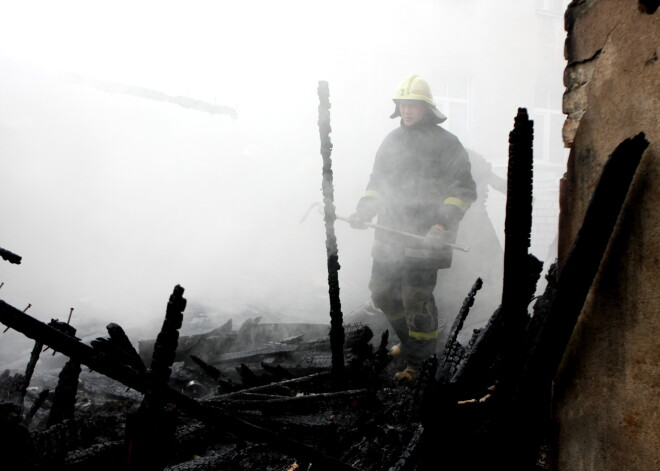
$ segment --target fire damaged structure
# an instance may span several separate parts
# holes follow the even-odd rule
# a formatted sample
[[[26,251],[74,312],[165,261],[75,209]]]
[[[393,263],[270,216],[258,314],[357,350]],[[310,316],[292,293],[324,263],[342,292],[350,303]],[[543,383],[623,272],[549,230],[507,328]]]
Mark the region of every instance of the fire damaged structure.
[[[328,83],[319,83],[319,125],[323,163],[323,189],[330,306],[329,324],[262,324],[258,318],[246,321],[236,330],[231,322],[195,335],[179,335],[187,305],[184,288],[177,284],[170,293],[160,333],[135,343],[116,322],[106,325],[107,336],[83,343],[70,319],[44,323],[0,299],[0,322],[35,341],[23,373],[0,373],[0,461],[2,469],[39,470],[382,470],[403,471],[439,469],[585,470],[656,469],[660,464],[657,424],[657,310],[658,232],[657,89],[657,2],[625,2],[621,0],[574,0],[566,11],[567,54],[564,140],[572,152],[562,186],[558,261],[547,270],[545,292],[534,296],[544,265],[529,251],[532,208],[534,125],[525,108],[519,108],[509,138],[503,284],[501,301],[484,327],[474,330],[466,343],[458,340],[483,282],[477,277],[456,316],[443,351],[428,359],[413,386],[400,387],[392,379],[397,360],[389,354],[389,334],[363,324],[344,323],[338,285],[339,258],[334,231]],[[54,353],[68,358],[56,378],[34,378],[35,364]],[[21,257],[2,247],[0,254],[5,262],[21,264]]]
[[[509,138],[510,150],[503,300],[484,329],[476,329],[468,345],[459,344],[458,336],[482,283],[477,279],[455,321],[442,355],[428,359],[415,387],[397,387],[391,380],[387,330],[375,344],[369,326],[342,326],[342,342],[332,342],[332,333],[307,341],[302,334],[276,339],[256,323],[247,323],[234,333],[229,325],[195,337],[178,337],[187,301],[182,286],[176,286],[169,299],[162,328],[154,341],[142,341],[137,351],[118,324],[107,325],[108,338],[99,338],[86,345],[76,338],[73,326],[56,320],[46,325],[5,302],[0,302],[0,321],[36,341],[25,375],[2,376],[3,406],[4,458],[14,469],[106,469],[153,470],[252,469],[432,469],[441,446],[447,466],[474,470],[493,465],[517,469],[546,469],[552,380],[597,270],[637,167],[649,142],[641,134],[618,145],[605,165],[579,235],[561,271],[551,269],[545,294],[536,300],[532,317],[527,312],[543,265],[528,252],[531,212],[533,124],[521,107]],[[54,393],[28,394],[29,376],[44,346],[70,357],[61,372]],[[259,340],[251,350],[232,351],[232,346],[245,346],[249,337]],[[340,304],[336,304],[334,315],[341,316]],[[81,364],[91,371],[83,375]]]

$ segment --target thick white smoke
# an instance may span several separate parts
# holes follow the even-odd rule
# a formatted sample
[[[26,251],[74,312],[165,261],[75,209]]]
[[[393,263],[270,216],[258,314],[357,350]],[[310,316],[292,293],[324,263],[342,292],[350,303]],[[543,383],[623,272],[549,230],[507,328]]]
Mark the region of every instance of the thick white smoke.
[[[399,123],[390,120],[392,90],[404,76],[417,72],[428,79],[436,95],[450,99],[458,82],[467,92],[463,109],[446,100],[447,126],[504,176],[508,135],[518,106],[534,107],[534,84],[541,61],[551,60],[557,88],[550,105],[560,109],[562,58],[548,55],[562,49],[562,24],[543,35],[527,20],[538,12],[526,2],[456,2],[423,0],[410,9],[397,2],[265,2],[196,2],[185,7],[161,2],[116,2],[100,7],[88,2],[16,2],[1,7],[0,33],[0,246],[24,257],[21,266],[0,261],[0,298],[21,309],[31,303],[30,313],[41,320],[65,319],[73,306],[75,325],[116,323],[154,336],[174,285],[185,287],[189,315],[204,314],[220,321],[233,316],[261,315],[276,321],[328,322],[325,238],[322,215],[314,213],[299,222],[308,207],[322,198],[316,88],[320,79],[330,83],[335,199],[338,214],[350,214],[366,185],[376,149],[387,132]],[[357,232],[337,222],[343,312],[350,313],[368,299],[371,231]],[[236,108],[237,119],[139,97],[99,90],[91,81],[102,80]],[[450,310],[457,309],[474,281],[474,272],[445,274],[451,278]],[[503,195],[485,202],[497,236],[502,238]],[[499,303],[496,288],[492,299],[484,299],[480,321]],[[87,78],[88,84],[70,80],[72,73]],[[501,264],[497,251],[488,263]],[[4,340],[21,337],[9,331]]]

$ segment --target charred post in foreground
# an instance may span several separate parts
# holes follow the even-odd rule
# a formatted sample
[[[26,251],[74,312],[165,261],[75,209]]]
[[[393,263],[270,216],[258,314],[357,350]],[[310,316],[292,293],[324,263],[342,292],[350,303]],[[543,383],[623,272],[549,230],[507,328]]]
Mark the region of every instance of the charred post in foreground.
[[[160,471],[165,467],[169,459],[176,431],[176,413],[174,408],[168,407],[161,392],[167,388],[178,344],[179,330],[182,324],[186,301],[183,297],[184,289],[178,285],[174,289],[167,305],[165,318],[154,348],[151,367],[147,373],[147,390],[140,408],[136,413],[129,416],[126,428],[127,460],[127,470],[132,471]]]
[[[81,363],[70,357],[60,372],[59,379],[55,392],[48,420],[47,425],[50,426],[60,423],[67,419],[72,419],[74,415],[77,390],[81,371]],[[54,320],[50,322],[54,328],[71,337],[75,338],[76,329],[67,323]]]
[[[343,320],[339,292],[338,271],[340,267],[338,260],[338,250],[334,227],[334,222],[336,218],[334,202],[333,176],[331,156],[332,144],[330,137],[331,128],[330,121],[330,107],[328,82],[320,81],[318,87],[319,104],[318,108],[319,114],[318,121],[321,143],[321,152],[323,160],[323,174],[322,187],[324,206],[324,217],[326,232],[326,245],[330,306],[331,328],[330,334],[332,355],[332,372],[336,380],[340,383],[344,381],[345,371],[343,352],[344,337]]]
[[[520,108],[514,122],[514,127],[509,136],[509,156],[507,186],[507,199],[505,221],[505,241],[503,290],[501,304],[489,321],[487,328],[483,328],[475,340],[471,353],[456,370],[454,380],[472,389],[475,393],[493,384],[499,376],[502,368],[509,368],[507,363],[515,359],[515,351],[521,338],[528,318],[527,307],[533,296],[542,267],[542,263],[529,253],[531,229],[533,166],[533,122],[529,120],[525,108]]]

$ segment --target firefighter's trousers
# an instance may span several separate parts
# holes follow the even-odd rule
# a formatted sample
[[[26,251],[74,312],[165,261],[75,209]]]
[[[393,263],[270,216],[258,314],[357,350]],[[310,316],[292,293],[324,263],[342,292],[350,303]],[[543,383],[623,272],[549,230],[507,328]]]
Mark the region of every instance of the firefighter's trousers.
[[[369,287],[374,305],[383,311],[394,331],[401,341],[402,353],[409,366],[419,366],[423,360],[436,353],[436,348],[438,336],[438,311],[433,294],[437,280],[437,269],[419,268],[404,262],[395,262],[374,260]]]

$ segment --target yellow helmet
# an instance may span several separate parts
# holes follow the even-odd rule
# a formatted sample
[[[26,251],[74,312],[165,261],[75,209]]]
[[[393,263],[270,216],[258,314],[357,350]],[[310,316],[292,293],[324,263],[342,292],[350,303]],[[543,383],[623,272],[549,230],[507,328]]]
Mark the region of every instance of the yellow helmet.
[[[418,75],[411,75],[404,79],[396,90],[393,99],[396,108],[390,118],[394,118],[400,116],[398,104],[398,100],[415,100],[422,101],[428,104],[432,113],[431,120],[435,123],[439,123],[444,122],[447,118],[444,114],[439,111],[434,102],[430,88],[427,82]]]
[[[435,105],[430,88],[427,82],[417,75],[411,75],[403,80],[396,90],[393,100],[414,100],[423,101],[434,107]]]

